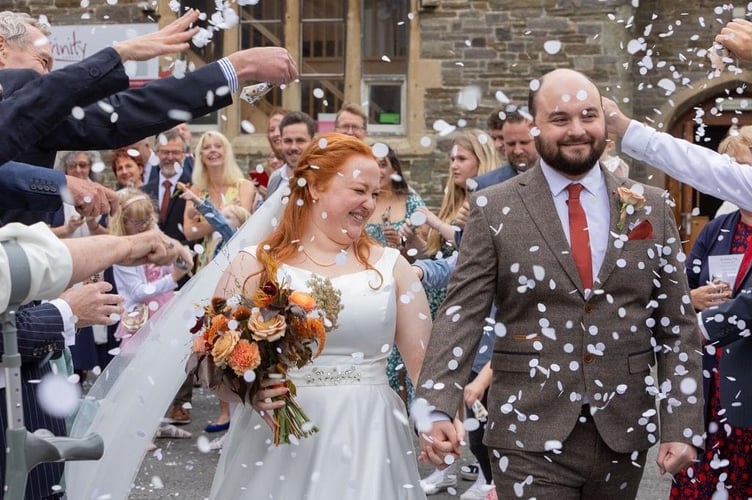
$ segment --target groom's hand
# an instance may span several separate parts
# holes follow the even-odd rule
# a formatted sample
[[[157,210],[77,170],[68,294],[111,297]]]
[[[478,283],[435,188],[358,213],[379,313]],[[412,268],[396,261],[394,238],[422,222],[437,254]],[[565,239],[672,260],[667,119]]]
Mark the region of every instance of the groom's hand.
[[[464,438],[464,429],[461,422],[458,419],[453,422],[447,420],[434,422],[432,427],[428,434],[420,433],[420,444],[421,452],[418,458],[421,461],[429,461],[439,468],[444,468],[452,462],[446,460],[447,455],[452,455],[455,459],[459,458],[462,452],[462,442]]]

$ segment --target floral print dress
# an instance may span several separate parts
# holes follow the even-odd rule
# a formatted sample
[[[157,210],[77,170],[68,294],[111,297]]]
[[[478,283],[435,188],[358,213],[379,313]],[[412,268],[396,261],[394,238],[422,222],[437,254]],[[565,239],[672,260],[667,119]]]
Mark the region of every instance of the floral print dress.
[[[395,344],[387,361],[387,365],[386,372],[390,387],[399,394],[404,391],[407,395],[407,399],[406,403],[409,411],[409,406],[413,399],[415,391],[411,381],[406,375],[406,370],[400,354]],[[405,222],[416,211],[418,207],[425,206],[425,203],[417,193],[411,191],[406,200],[405,219],[389,222],[396,232],[399,230]],[[368,223],[365,227],[368,234],[383,245],[386,245],[386,238],[384,234],[382,224],[372,223]],[[403,373],[403,377],[399,376]]]
[[[719,348],[715,353],[713,368],[710,373],[710,385],[708,399],[708,414],[706,418],[707,435],[704,450],[699,453],[698,462],[689,468],[683,470],[675,475],[670,494],[672,500],[723,498],[730,500],[739,500],[752,498],[752,427],[735,427],[726,421],[720,399],[720,378],[724,375],[720,374],[719,365],[723,350]],[[752,240],[752,227],[745,224],[740,220],[735,229],[730,251],[731,254],[743,254]]]

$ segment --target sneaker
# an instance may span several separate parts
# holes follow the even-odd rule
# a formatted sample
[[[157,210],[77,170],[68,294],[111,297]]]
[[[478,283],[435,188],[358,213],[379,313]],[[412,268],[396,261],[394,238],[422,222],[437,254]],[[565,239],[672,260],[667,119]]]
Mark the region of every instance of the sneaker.
[[[431,495],[447,489],[447,488],[456,486],[457,482],[456,474],[454,474],[454,467],[450,466],[442,470],[437,469],[430,475],[424,479],[420,480],[420,485],[426,495]]]
[[[193,437],[190,432],[171,424],[162,423],[157,431],[156,438],[163,438],[186,439]]]
[[[478,462],[471,464],[467,464],[463,465],[460,469],[460,477],[464,480],[473,481],[477,480],[479,473],[480,468]]]
[[[176,403],[172,405],[172,406],[170,411],[165,419],[162,420],[166,423],[181,425],[189,424],[191,421],[190,412],[186,409],[180,403]]]
[[[481,483],[476,482],[467,490],[460,496],[460,500],[485,500],[487,496],[490,491],[495,489],[494,485],[485,484],[485,482]]]

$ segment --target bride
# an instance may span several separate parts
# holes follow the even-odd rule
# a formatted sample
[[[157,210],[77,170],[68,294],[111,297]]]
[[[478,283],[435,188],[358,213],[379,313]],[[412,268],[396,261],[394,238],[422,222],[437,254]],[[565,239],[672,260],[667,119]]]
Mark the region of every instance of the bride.
[[[277,230],[257,246],[247,248],[237,255],[220,280],[215,295],[255,294],[261,277],[271,271],[261,262],[279,263],[277,278],[288,283],[292,289],[303,289],[312,275],[329,278],[342,293],[343,309],[321,355],[311,364],[287,374],[297,386],[297,399],[320,431],[292,446],[273,446],[270,412],[285,403],[272,400],[288,391],[277,382],[258,392],[252,406],[239,406],[234,413],[213,484],[210,498],[221,499],[281,498],[320,499],[338,498],[378,499],[391,498],[410,499],[423,497],[405,409],[398,395],[390,388],[384,370],[393,342],[397,341],[410,377],[416,380],[430,332],[428,302],[409,265],[395,249],[381,247],[367,237],[364,227],[375,207],[379,186],[379,168],[370,148],[361,141],[338,133],[320,136],[303,154],[296,169],[289,202]]]
[[[104,372],[111,386],[94,391],[90,413],[82,409],[71,432],[79,436],[90,430],[104,435],[106,453],[101,462],[70,463],[67,482],[69,498],[125,497],[157,422],[183,378],[175,375],[190,350],[190,336],[181,332],[192,326],[198,313],[192,302],[209,299],[201,293],[217,283],[218,269],[225,269],[214,295],[253,294],[265,269],[255,255],[264,253],[279,264],[278,274],[294,289],[302,289],[312,274],[329,278],[342,293],[343,308],[338,319],[339,327],[328,335],[326,348],[313,364],[289,373],[298,388],[297,399],[320,431],[294,445],[273,446],[268,412],[281,403],[267,403],[284,390],[269,386],[257,394],[252,406],[237,406],[212,486],[211,498],[337,498],[423,498],[412,441],[412,432],[402,402],[386,382],[385,363],[394,342],[400,347],[409,376],[416,381],[431,330],[426,298],[408,264],[396,250],[375,245],[362,230],[372,212],[379,185],[379,170],[370,148],[360,141],[340,134],[326,134],[317,139],[305,152],[298,165],[285,210],[277,225],[276,214],[266,204],[229,244],[230,255],[244,247],[227,269],[227,254],[219,257],[185,288],[177,300],[161,310],[149,324],[150,330],[137,354],[118,357],[118,373]],[[251,245],[253,235],[265,236],[273,225],[277,229],[256,247]]]

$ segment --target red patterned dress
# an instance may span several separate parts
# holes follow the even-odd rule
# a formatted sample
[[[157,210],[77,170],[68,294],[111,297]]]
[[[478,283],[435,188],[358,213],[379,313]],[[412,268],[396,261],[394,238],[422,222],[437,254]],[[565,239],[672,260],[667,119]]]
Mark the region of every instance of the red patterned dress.
[[[707,434],[704,452],[699,455],[697,464],[675,475],[670,495],[671,500],[703,499],[708,500],[713,498],[733,500],[746,500],[752,497],[752,427],[734,427],[726,421],[720,400],[720,382],[719,363],[724,349],[720,348],[715,351],[715,361],[710,374],[710,391],[706,394],[708,411],[706,418],[706,430]],[[744,254],[752,237],[752,227],[745,224],[740,220],[736,226],[730,252],[732,254]]]

